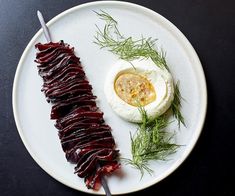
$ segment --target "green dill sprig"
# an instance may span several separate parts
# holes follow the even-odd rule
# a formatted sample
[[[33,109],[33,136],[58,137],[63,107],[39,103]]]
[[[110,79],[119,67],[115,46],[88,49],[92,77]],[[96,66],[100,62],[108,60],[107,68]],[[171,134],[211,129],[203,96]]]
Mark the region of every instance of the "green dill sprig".
[[[162,50],[158,51],[154,48],[156,48],[156,43],[157,39],[154,39],[150,37],[145,39],[142,35],[141,39],[135,40],[131,37],[125,38],[119,31],[117,27],[118,24],[116,20],[112,18],[109,14],[103,11],[99,12],[101,13],[95,12],[98,16],[99,16],[102,21],[103,19],[106,23],[102,31],[96,24],[97,30],[94,43],[98,45],[102,48],[106,48],[114,54],[115,54],[120,57],[119,58],[124,60],[129,61],[139,58],[151,58],[154,63],[161,68],[167,68],[168,70],[167,64],[165,58],[166,53]]]
[[[185,123],[183,115],[182,117],[181,108],[181,100],[183,99],[179,90],[179,83],[178,81],[175,85],[174,83],[174,98],[171,105],[171,109],[174,117],[176,118],[178,123],[178,127],[180,127],[180,123],[181,123],[185,126],[186,126]]]
[[[165,115],[152,119],[148,117],[146,112],[143,107],[138,107],[142,117],[142,122],[140,123],[138,128],[134,135],[130,134],[131,140],[131,147],[132,159],[123,159],[125,163],[129,164],[138,169],[141,174],[141,178],[144,174],[144,171],[146,171],[150,174],[152,174],[152,170],[149,166],[149,160],[165,160],[168,155],[175,153],[179,145],[175,144],[171,142],[174,135],[173,133],[166,132],[165,129],[170,122],[167,119]]]

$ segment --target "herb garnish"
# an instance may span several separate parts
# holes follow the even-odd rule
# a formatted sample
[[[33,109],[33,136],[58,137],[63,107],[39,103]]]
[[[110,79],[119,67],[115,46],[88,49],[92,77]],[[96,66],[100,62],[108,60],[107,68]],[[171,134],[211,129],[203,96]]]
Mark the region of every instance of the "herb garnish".
[[[148,161],[153,160],[165,160],[167,156],[175,152],[179,145],[171,143],[172,138],[175,134],[167,132],[165,129],[169,123],[168,119],[165,114],[159,117],[152,119],[148,118],[147,114],[143,107],[138,107],[142,117],[142,121],[139,125],[138,129],[134,135],[130,135],[131,139],[131,145],[132,159],[124,159],[125,162],[140,170],[142,177],[145,169],[150,175],[152,172],[148,165]]]
[[[165,160],[167,156],[175,152],[179,145],[172,143],[172,137],[175,135],[165,130],[165,129],[170,122],[166,113],[156,118],[149,118],[143,106],[139,106],[139,111],[142,117],[142,122],[138,124],[138,128],[134,135],[130,134],[131,142],[132,159],[123,159],[125,162],[140,170],[142,176],[143,176],[145,169],[150,175],[153,171],[149,168],[148,164],[150,160]],[[118,23],[108,13],[101,11],[100,13],[94,12],[106,23],[102,31],[96,24],[97,30],[94,43],[98,45],[102,48],[106,48],[121,59],[128,61],[131,61],[138,58],[151,58],[154,63],[162,69],[166,69],[169,71],[165,58],[166,54],[162,49],[158,52],[156,45],[157,40],[150,37],[148,38],[141,37],[139,40],[135,40],[131,37],[125,38],[119,31],[117,27]],[[174,99],[169,110],[171,110],[174,117],[177,119],[179,128],[181,123],[185,125],[184,119],[181,113],[181,95],[179,89],[179,83],[177,82],[174,86]]]
[[[180,123],[181,123],[185,126],[186,126],[185,123],[184,118],[181,113],[180,108],[181,110],[181,101],[182,97],[180,92],[179,89],[179,83],[178,81],[175,85],[174,83],[174,97],[173,101],[171,105],[171,109],[174,117],[177,119],[178,123],[178,127],[180,127]]]
[[[97,26],[96,26],[98,31],[97,31],[94,42],[102,48],[109,48],[107,49],[121,58],[119,59],[127,60],[125,61],[130,61],[136,59],[140,57],[145,58],[151,58],[154,63],[161,68],[168,68],[167,65],[165,58],[165,52],[162,50],[159,52],[155,49],[157,40],[150,37],[146,39],[142,36],[139,40],[135,40],[131,37],[125,38],[119,31],[117,27],[118,24],[116,20],[115,20],[107,13],[103,11],[100,12],[102,13],[95,12],[100,18],[101,19],[105,21],[106,23],[103,30],[102,30]]]

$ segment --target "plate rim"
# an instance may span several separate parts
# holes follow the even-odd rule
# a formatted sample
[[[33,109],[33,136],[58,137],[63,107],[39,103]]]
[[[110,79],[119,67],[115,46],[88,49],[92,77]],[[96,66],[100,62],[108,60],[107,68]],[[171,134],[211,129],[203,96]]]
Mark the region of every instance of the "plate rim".
[[[137,188],[131,191],[125,192],[115,193],[115,195],[119,195],[131,193],[139,191],[147,188],[159,182],[164,179],[175,171],[187,158],[193,149],[197,142],[202,131],[204,124],[206,116],[207,108],[207,89],[206,80],[202,65],[197,54],[195,50],[184,34],[172,23],[167,19],[155,11],[138,4],[128,2],[116,1],[95,1],[77,5],[70,8],[60,13],[51,19],[47,24],[49,27],[61,18],[72,12],[77,11],[84,8],[92,6],[101,5],[114,5],[126,7],[130,7],[133,9],[138,9],[147,14],[152,15],[160,21],[167,29],[171,31],[174,36],[180,43],[184,47],[187,52],[192,58],[192,62],[194,70],[199,78],[200,82],[199,83],[202,88],[200,90],[203,97],[201,99],[204,107],[202,109],[201,114],[199,118],[189,143],[188,142],[187,147],[179,158],[172,164],[170,168],[165,171],[157,180],[153,180],[146,184],[140,188]],[[24,136],[23,129],[20,122],[18,113],[17,104],[17,91],[20,74],[22,70],[24,60],[26,57],[28,52],[37,38],[43,33],[41,28],[33,37],[27,45],[20,59],[16,69],[13,85],[12,92],[12,101],[13,113],[17,129],[21,139],[25,147],[31,156],[34,160],[45,172],[58,181],[67,186],[79,191],[90,194],[98,195],[102,195],[105,193],[86,191],[82,190],[68,183],[61,177],[55,172],[47,167],[37,156],[33,151]]]

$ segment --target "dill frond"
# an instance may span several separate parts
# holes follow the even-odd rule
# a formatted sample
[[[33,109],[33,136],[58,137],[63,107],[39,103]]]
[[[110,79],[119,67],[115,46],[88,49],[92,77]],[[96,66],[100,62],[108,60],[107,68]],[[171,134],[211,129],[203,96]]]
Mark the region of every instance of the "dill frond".
[[[136,168],[141,172],[141,178],[146,170],[150,175],[153,172],[148,164],[150,160],[165,160],[168,155],[175,153],[179,145],[172,143],[172,139],[174,135],[173,133],[166,132],[165,129],[169,123],[168,119],[165,115],[152,119],[148,118],[146,111],[143,107],[138,107],[142,117],[142,122],[140,123],[138,128],[134,135],[130,134],[131,142],[131,147],[132,159],[126,159],[125,162]]]
[[[157,39],[154,39],[150,37],[145,39],[142,35],[141,39],[135,40],[131,37],[125,38],[119,31],[117,27],[118,24],[116,20],[115,20],[107,13],[103,11],[99,12],[101,13],[95,12],[100,18],[101,19],[105,21],[105,25],[102,31],[96,24],[97,30],[94,43],[100,46],[100,48],[106,48],[114,54],[115,54],[124,60],[129,61],[139,58],[139,57],[144,58],[151,58],[154,63],[161,68],[165,68],[168,69],[167,64],[165,58],[166,53],[162,50],[158,51],[156,49],[156,43]]]
[[[177,119],[178,123],[178,127],[180,127],[180,123],[181,123],[185,126],[186,126],[185,123],[183,115],[182,117],[181,108],[181,100],[183,99],[179,90],[179,82],[177,82],[174,86],[174,97],[173,101],[171,105],[171,109],[174,117]]]

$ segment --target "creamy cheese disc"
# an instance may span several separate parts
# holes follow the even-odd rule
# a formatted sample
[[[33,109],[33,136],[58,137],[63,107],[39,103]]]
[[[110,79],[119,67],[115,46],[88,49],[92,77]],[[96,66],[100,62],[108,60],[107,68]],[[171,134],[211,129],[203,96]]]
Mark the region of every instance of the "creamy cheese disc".
[[[171,75],[166,68],[162,69],[157,66],[151,59],[137,59],[130,62],[120,60],[113,65],[112,68],[107,75],[105,83],[104,90],[107,100],[111,107],[118,115],[126,120],[133,122],[141,122],[141,115],[138,108],[141,106],[145,109],[149,117],[155,117],[160,115],[164,113],[170,106],[174,97],[174,93],[173,80]]]

